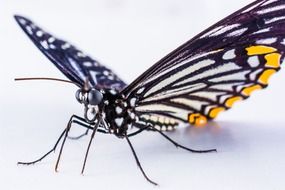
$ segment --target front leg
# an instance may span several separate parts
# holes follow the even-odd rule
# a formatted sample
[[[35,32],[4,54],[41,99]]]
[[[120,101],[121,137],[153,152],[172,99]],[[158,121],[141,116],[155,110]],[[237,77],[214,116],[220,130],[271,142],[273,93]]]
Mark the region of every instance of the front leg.
[[[65,128],[57,140],[55,144],[52,149],[38,159],[35,160],[30,162],[19,162],[16,164],[23,165],[28,165],[35,164],[41,161],[45,158],[50,154],[55,151],[60,141],[64,136],[66,134],[67,128]],[[91,129],[93,128],[85,123],[85,124],[81,121],[82,117],[80,120],[77,118],[81,118],[75,115],[72,115],[68,123],[71,125],[73,123],[75,123],[90,129],[91,127]]]

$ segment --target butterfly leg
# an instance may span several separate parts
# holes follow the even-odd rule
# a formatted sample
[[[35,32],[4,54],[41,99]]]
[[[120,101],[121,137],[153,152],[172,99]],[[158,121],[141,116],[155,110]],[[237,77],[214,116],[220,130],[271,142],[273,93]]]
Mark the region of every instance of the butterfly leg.
[[[154,185],[158,185],[158,184],[148,178],[148,177],[145,173],[136,154],[136,153],[127,135],[125,135],[125,137],[132,151],[134,157],[136,161],[137,165],[142,173],[146,180]]]
[[[19,162],[16,164],[23,165],[28,165],[35,164],[41,161],[50,154],[55,151],[60,141],[64,136],[64,135],[66,132],[67,128],[65,128],[58,139],[57,140],[57,141],[51,150],[49,151],[41,157],[39,159],[29,162]],[[71,118],[71,123],[75,123],[80,125],[88,129],[93,129],[90,125],[84,124],[87,122],[83,123],[84,122],[83,118],[79,117],[75,115],[74,114]],[[76,119],[78,120],[75,120]]]
[[[92,133],[90,139],[87,150],[86,150],[83,166],[81,172],[82,175],[84,172],[87,159],[91,145],[92,142],[95,136],[95,134],[99,125],[101,121],[100,118],[95,125]]]
[[[66,131],[66,129],[64,129],[64,130],[61,134],[57,141],[52,149],[45,154],[43,156],[36,160],[31,162],[19,162],[16,164],[23,165],[31,165],[41,161],[51,153],[55,151],[57,146],[58,146],[58,145],[60,141],[64,135]]]
[[[160,134],[173,144],[178,148],[181,148],[188,151],[195,153],[206,153],[213,152],[217,152],[217,150],[216,149],[202,150],[197,150],[191,149],[179,144],[173,140],[169,137],[159,130],[153,127],[152,128],[152,129]]]
[[[78,136],[73,136],[75,137],[71,136],[68,136],[68,139],[73,140],[78,140],[82,138],[83,137],[88,135],[89,129],[85,129],[87,130],[82,134]]]
[[[65,144],[65,142],[68,136],[68,134],[73,123],[76,123],[87,127],[88,126],[88,128],[90,127],[92,130],[92,126],[91,128],[90,126],[83,124],[85,123],[80,122],[80,120],[83,121],[84,121],[81,117],[74,115],[72,115],[69,121],[65,130],[64,136],[63,139],[61,146],[60,151],[58,155],[57,161],[55,166],[55,170],[56,172],[58,171],[58,167],[60,159],[62,154],[63,148]],[[74,120],[74,118],[77,119],[77,120]],[[77,121],[78,119],[79,121]]]

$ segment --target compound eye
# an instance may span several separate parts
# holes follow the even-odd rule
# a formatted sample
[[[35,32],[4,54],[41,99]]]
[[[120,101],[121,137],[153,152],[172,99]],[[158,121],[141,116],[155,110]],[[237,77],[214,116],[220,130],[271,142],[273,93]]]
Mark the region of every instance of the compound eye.
[[[88,93],[88,103],[91,105],[96,105],[100,104],[101,100],[102,102],[103,97],[102,93],[95,89],[91,89]]]

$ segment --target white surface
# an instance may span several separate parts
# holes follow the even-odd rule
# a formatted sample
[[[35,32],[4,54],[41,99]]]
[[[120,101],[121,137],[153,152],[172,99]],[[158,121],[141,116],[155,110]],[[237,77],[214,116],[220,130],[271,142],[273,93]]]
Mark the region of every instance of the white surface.
[[[111,136],[97,135],[90,154],[85,175],[80,175],[81,166],[89,137],[78,141],[69,141],[64,151],[59,174],[53,171],[57,154],[53,154],[41,163],[30,167],[17,166],[15,162],[35,159],[52,147],[72,113],[82,115],[83,108],[76,102],[74,95],[76,88],[65,84],[50,82],[14,82],[12,78],[41,76],[65,78],[34,46],[17,25],[12,16],[16,13],[27,16],[52,33],[73,43],[116,71],[122,78],[129,82],[166,54],[205,28],[251,1],[247,0],[236,1],[220,0],[181,1],[163,0],[152,1],[110,0],[68,1],[0,0],[0,49],[1,55],[0,84],[1,88],[0,101],[0,185],[1,189],[107,189],[206,189],[238,189],[263,190],[284,189],[285,151],[285,121],[284,117],[285,77],[284,70],[274,76],[268,89],[254,94],[249,101],[239,103],[231,110],[223,114],[205,129],[182,128],[169,135],[179,142],[193,148],[217,148],[220,152],[212,154],[192,154],[175,148],[158,134],[146,132],[132,139],[134,145],[143,166],[149,176],[161,185],[157,188],[145,181],[137,167],[126,142]],[[76,126],[71,133],[76,134],[82,131]]]

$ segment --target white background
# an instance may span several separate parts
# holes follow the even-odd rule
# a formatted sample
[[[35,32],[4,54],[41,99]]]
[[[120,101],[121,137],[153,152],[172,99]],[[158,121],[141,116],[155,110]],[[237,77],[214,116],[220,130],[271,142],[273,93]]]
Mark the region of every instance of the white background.
[[[34,46],[17,25],[13,18],[13,14],[21,14],[30,18],[53,34],[68,40],[117,72],[125,81],[130,82],[159,59],[207,27],[250,2],[250,0],[231,1],[227,0],[179,0],[146,0],[142,1],[120,0],[90,0],[86,1],[54,0],[43,1],[37,0],[0,0],[0,161],[0,189],[87,189],[197,189],[210,190],[236,189],[277,190],[285,188],[284,176],[285,166],[285,121],[284,116],[285,98],[285,71],[283,70],[271,79],[271,84],[267,90],[254,93],[250,100],[238,104],[231,110],[220,115],[216,121],[203,129],[197,129],[192,127],[182,128],[169,135],[183,144],[198,149],[217,148],[219,152],[212,154],[192,154],[175,148],[158,134],[147,132],[132,139],[134,145],[143,166],[149,176],[161,185],[157,188],[145,181],[137,167],[126,142],[111,136],[97,135],[88,160],[85,176],[80,175],[81,166],[89,138],[68,142],[64,151],[59,173],[53,172],[57,154],[53,154],[39,164],[29,167],[17,166],[16,161],[29,161],[38,157],[51,148],[72,114],[82,115],[83,108],[76,102],[74,95],[76,88],[70,85],[53,82],[13,82],[14,77],[65,77]],[[71,132],[75,135],[82,132],[78,126]]]

